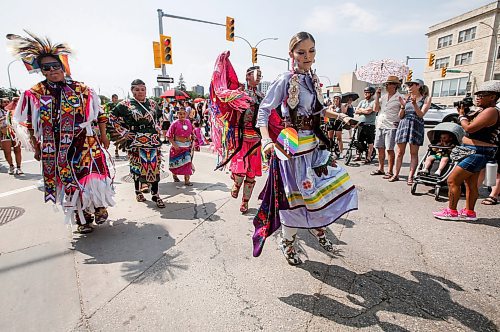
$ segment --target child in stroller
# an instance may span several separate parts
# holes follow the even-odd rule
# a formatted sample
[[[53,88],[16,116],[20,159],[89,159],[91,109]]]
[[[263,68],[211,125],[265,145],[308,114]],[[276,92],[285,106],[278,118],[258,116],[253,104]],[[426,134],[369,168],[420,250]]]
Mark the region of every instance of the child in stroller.
[[[451,150],[455,145],[453,142],[453,136],[448,132],[442,132],[440,135],[440,141],[435,145],[430,145],[431,152],[429,156],[425,159],[424,168],[420,173],[423,175],[428,175],[432,166],[435,161],[438,161],[439,163],[438,169],[434,173],[434,175],[440,176],[443,171],[448,164]]]
[[[441,188],[446,185],[448,177],[456,165],[456,162],[452,162],[449,156],[453,147],[460,145],[465,132],[460,125],[450,122],[445,122],[437,125],[432,129],[428,131],[427,135],[431,143],[425,155],[422,159],[417,169],[417,175],[411,188],[411,193],[415,195],[417,186],[421,184],[429,186],[434,186],[434,190],[435,200],[439,199]],[[439,164],[434,162],[439,160]]]

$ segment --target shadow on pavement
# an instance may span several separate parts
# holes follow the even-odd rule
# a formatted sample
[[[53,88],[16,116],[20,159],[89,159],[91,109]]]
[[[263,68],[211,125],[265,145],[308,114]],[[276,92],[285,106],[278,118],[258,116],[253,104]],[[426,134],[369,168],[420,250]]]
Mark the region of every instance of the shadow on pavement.
[[[464,291],[461,287],[448,279],[418,271],[411,271],[412,276],[418,281],[410,280],[387,271],[371,271],[359,274],[342,267],[313,261],[307,261],[298,267],[310,272],[311,276],[340,291],[332,297],[322,294],[293,294],[279,299],[285,303],[319,317],[323,317],[342,325],[358,328],[377,326],[386,331],[409,331],[405,328],[395,324],[381,321],[378,316],[382,312],[391,312],[441,322],[447,321],[452,318],[470,329],[477,331],[497,331],[497,327],[490,319],[478,312],[463,306],[452,299],[449,290]],[[340,296],[343,292],[347,293],[347,297]]]
[[[173,278],[176,269],[186,269],[186,266],[178,262],[178,254],[174,256],[165,252],[175,245],[175,240],[169,235],[167,230],[163,226],[149,223],[129,222],[124,222],[124,218],[113,222],[113,226],[107,225],[96,227],[93,233],[74,239],[73,244],[73,249],[89,257],[83,259],[83,264],[102,264],[123,263],[121,267],[122,277],[129,281],[134,281],[159,261],[164,260],[161,271],[157,271],[158,276],[154,281],[163,282]]]

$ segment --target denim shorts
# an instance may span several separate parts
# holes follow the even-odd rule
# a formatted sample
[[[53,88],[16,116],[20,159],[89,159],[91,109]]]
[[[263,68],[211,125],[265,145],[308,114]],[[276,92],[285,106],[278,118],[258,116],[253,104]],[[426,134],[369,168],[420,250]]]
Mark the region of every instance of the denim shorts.
[[[463,144],[462,146],[466,147],[470,149],[475,150],[475,153],[467,157],[458,163],[461,168],[472,173],[477,173],[481,171],[486,165],[488,161],[494,161],[495,154],[498,147],[488,147],[478,146]]]

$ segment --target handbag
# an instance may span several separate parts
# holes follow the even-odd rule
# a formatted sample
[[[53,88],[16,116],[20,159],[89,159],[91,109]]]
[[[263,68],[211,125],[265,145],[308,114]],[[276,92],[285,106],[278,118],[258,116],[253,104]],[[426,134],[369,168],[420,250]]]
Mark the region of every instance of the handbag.
[[[455,162],[458,162],[473,154],[475,154],[475,150],[462,146],[457,146],[452,149],[452,150],[450,154],[450,159]]]

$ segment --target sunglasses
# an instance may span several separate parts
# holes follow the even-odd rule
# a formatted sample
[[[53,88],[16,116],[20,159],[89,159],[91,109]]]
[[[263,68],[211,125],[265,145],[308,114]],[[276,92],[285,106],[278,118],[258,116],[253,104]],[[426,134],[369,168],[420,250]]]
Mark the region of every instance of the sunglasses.
[[[44,71],[50,71],[51,69],[56,70],[57,70],[61,69],[61,64],[60,64],[57,62],[52,62],[50,63],[46,63],[41,65],[41,70]]]

